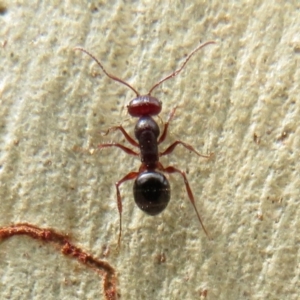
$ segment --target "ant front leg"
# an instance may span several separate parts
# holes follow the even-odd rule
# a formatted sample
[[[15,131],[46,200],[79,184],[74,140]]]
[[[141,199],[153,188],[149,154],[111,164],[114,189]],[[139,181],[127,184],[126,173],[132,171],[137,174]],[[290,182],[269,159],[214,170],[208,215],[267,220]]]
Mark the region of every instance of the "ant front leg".
[[[122,227],[122,201],[120,191],[119,189],[120,185],[126,181],[135,179],[138,176],[139,172],[130,172],[120,180],[117,182],[115,184],[117,192],[117,203],[119,214],[119,233],[118,242],[118,246],[120,246],[121,237]]]
[[[158,144],[162,143],[165,139],[166,138],[169,125],[170,122],[173,118],[175,114],[177,107],[177,106],[174,108],[173,108],[166,123],[164,124],[164,128],[163,132],[160,137],[158,141]]]
[[[186,176],[185,172],[182,171],[172,166],[167,167],[165,168],[160,164],[159,163],[158,168],[163,172],[171,174],[172,173],[180,173],[183,178],[186,188],[187,193],[190,201],[193,206],[195,211],[197,215],[197,217],[205,233],[210,240],[210,237],[203,223],[199,213],[196,206],[193,194]]]
[[[117,130],[121,131],[121,132],[127,141],[132,145],[136,147],[139,147],[139,145],[126,131],[123,127],[123,126],[119,125],[121,126],[115,126],[108,129],[104,134],[104,135],[108,135],[111,131],[117,131]]]

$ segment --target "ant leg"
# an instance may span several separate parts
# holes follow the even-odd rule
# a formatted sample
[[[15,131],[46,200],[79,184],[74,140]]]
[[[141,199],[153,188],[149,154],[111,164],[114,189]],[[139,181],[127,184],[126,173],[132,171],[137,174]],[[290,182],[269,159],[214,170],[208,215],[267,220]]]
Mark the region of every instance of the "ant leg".
[[[177,106],[174,108],[173,108],[169,116],[167,121],[164,125],[164,129],[163,132],[160,137],[158,141],[158,144],[162,143],[165,139],[166,138],[169,125],[170,122],[173,118],[175,114],[175,112],[177,108]]]
[[[126,131],[123,127],[123,126],[119,125],[121,126],[115,126],[110,128],[103,134],[104,136],[109,134],[112,131],[120,130],[124,136],[127,141],[132,145],[136,147],[139,147],[139,145]]]
[[[160,153],[160,156],[163,156],[171,153],[178,144],[180,144],[182,145],[189,150],[197,154],[198,156],[206,158],[209,158],[214,155],[213,154],[212,152],[210,155],[205,155],[201,154],[195,150],[192,146],[181,141],[175,141],[174,143],[169,146],[166,150]],[[169,125],[170,122],[173,118],[175,114],[177,107],[177,106],[174,108],[173,108],[166,123],[164,124],[164,128],[163,132],[158,141],[158,144],[162,143],[165,139],[166,138]]]
[[[135,156],[139,156],[139,154],[129,148],[122,145],[118,143],[114,143],[114,142],[112,143],[108,143],[100,144],[97,146],[99,150],[103,148],[112,147],[117,147],[119,148],[128,154]]]
[[[110,300],[117,300],[116,281],[116,276],[114,268],[106,262],[95,258],[89,254],[85,252],[80,248],[70,243],[68,236],[57,232],[51,229],[41,228],[35,226],[30,224],[25,223],[21,223],[5,227],[0,228],[0,240],[4,240],[12,237],[18,235],[25,235],[37,240],[53,244],[58,249],[65,255],[75,259],[81,263],[94,270],[98,274],[104,277],[103,282],[104,291],[105,295],[105,299]]]
[[[199,221],[205,233],[209,239],[211,239],[203,223],[199,213],[196,207],[196,206],[193,194],[186,176],[185,172],[182,171],[174,167],[170,166],[165,168],[160,164],[159,163],[158,168],[162,171],[170,174],[173,173],[180,173],[183,178],[186,188],[187,193],[190,201],[192,204],[197,215]]]
[[[120,180],[117,182],[115,184],[117,192],[117,203],[119,214],[119,233],[118,242],[118,246],[120,246],[121,237],[122,227],[122,201],[120,191],[119,189],[120,185],[126,181],[135,179],[138,176],[139,172],[130,172]]]
[[[175,141],[174,143],[170,145],[167,149],[159,154],[161,156],[163,156],[172,153],[175,148],[179,144],[184,146],[184,147],[198,155],[198,156],[206,158],[209,158],[213,156],[213,153],[212,153],[209,155],[205,155],[201,154],[195,150],[192,146],[181,141]]]

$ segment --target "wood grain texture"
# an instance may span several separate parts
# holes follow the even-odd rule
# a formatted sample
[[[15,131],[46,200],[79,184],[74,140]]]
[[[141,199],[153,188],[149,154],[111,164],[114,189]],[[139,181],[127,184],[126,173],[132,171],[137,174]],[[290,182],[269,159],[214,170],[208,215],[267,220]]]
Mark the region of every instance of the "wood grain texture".
[[[0,200],[0,227],[22,222],[50,228],[70,235],[77,246],[81,246],[95,257],[103,258],[103,249],[110,246],[110,255],[106,258],[117,270],[121,299],[204,299],[207,290],[206,299],[298,299],[300,292],[299,280],[300,204],[300,152],[300,100],[300,7],[297,1],[241,1],[237,2],[205,1],[169,1],[92,1],[87,5],[80,1],[45,1],[1,1],[0,26],[0,104]],[[162,161],[164,165],[173,165],[186,171],[202,217],[213,241],[209,241],[200,227],[179,176],[170,176],[172,198],[167,210],[155,218],[144,215],[133,203],[131,182],[122,187],[123,205],[123,234],[121,252],[114,251],[118,236],[118,216],[114,183],[130,171],[139,169],[139,161],[115,149],[92,152],[101,141],[124,141],[119,133],[111,133],[108,138],[100,135],[111,126],[122,124],[132,133],[135,121],[126,114],[126,105],[134,95],[129,89],[109,80],[89,57],[73,51],[74,47],[81,46],[93,53],[105,66],[109,72],[126,80],[141,92],[147,92],[154,83],[178,67],[184,56],[202,42],[214,39],[218,43],[205,48],[190,61],[181,75],[165,83],[153,93],[163,102],[162,121],[166,119],[172,108],[179,105],[170,127],[171,133],[162,149],[177,138],[191,144],[201,153],[214,152],[216,157],[210,161],[203,160],[180,147]],[[0,244],[0,299],[104,299],[100,279],[83,266],[62,256],[46,245],[24,237],[15,237]]]

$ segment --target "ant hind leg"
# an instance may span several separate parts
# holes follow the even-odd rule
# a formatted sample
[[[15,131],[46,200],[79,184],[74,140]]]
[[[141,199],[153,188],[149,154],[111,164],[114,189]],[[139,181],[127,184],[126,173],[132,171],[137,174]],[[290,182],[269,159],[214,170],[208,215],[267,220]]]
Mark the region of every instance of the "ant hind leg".
[[[193,206],[195,211],[197,215],[197,217],[206,235],[209,239],[211,239],[210,236],[207,231],[201,218],[196,206],[194,196],[191,189],[185,173],[185,172],[182,171],[172,166],[166,167],[166,168],[159,164],[158,168],[162,171],[169,174],[174,173],[179,173],[183,178],[186,188],[187,193],[190,201]]]
[[[117,203],[119,215],[119,232],[118,243],[118,247],[120,247],[121,238],[122,226],[122,200],[119,187],[120,187],[120,185],[126,181],[135,179],[138,176],[139,172],[130,172],[120,180],[117,182],[115,184],[117,192]]]

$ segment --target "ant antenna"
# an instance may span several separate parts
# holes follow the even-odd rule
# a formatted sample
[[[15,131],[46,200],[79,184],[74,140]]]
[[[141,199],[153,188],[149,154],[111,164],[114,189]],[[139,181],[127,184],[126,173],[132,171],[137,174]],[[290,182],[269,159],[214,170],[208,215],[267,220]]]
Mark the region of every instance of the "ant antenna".
[[[215,42],[213,41],[209,41],[202,44],[200,45],[189,54],[186,58],[184,62],[181,67],[169,75],[162,79],[152,87],[148,93],[148,95],[151,95],[151,92],[161,84],[165,81],[169,79],[174,77],[180,73],[190,59],[197,51],[206,46],[210,44],[215,44]]]
[[[131,89],[136,95],[138,97],[139,97],[139,93],[129,84],[123,80],[115,76],[108,73],[98,59],[93,55],[86,50],[80,47],[75,47],[74,50],[79,50],[85,53],[91,57],[99,66],[108,77],[115,81],[120,82],[120,83],[125,85]]]

